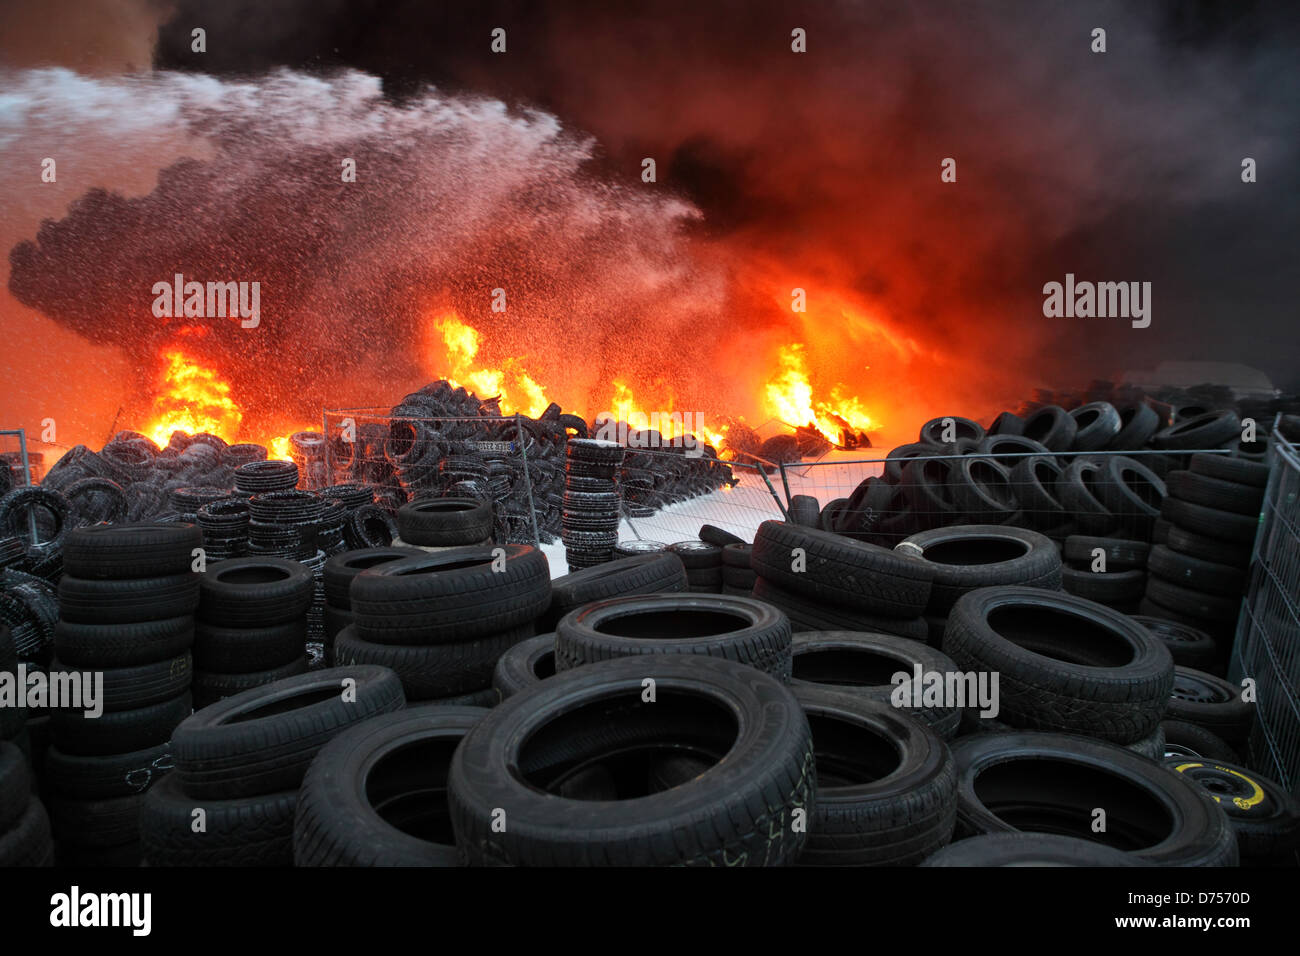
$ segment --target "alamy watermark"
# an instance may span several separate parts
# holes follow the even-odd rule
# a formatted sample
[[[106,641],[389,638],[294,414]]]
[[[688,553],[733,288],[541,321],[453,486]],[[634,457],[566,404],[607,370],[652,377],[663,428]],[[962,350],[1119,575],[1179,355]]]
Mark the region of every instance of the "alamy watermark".
[[[34,710],[49,708],[56,709],[83,710],[85,718],[99,718],[103,712],[103,673],[98,671],[57,671],[48,674],[40,669],[28,670],[26,663],[20,663],[14,672],[0,670],[0,708],[23,707]]]
[[[209,318],[240,317],[243,329],[257,328],[260,323],[260,282],[212,282],[185,281],[182,273],[175,273],[173,282],[159,281],[153,285],[152,292],[155,298],[152,308],[153,316],[161,318],[182,317]]]
[[[891,705],[900,708],[944,707],[949,708],[978,708],[982,718],[995,718],[1000,710],[998,672],[948,672],[926,671],[916,662],[912,675],[902,671],[894,673],[890,679],[894,689],[890,695]]]
[[[1044,300],[1043,313],[1044,317],[1129,318],[1133,328],[1147,328],[1151,322],[1151,282],[1076,282],[1073,273],[1067,273],[1064,284],[1053,281],[1043,285]]]
[[[629,448],[683,448],[687,457],[697,458],[703,455],[703,443],[695,433],[704,430],[704,415],[699,412],[649,412],[629,411],[625,420],[619,420],[613,412],[600,412],[595,419],[596,431],[593,437],[601,440],[615,442]]]

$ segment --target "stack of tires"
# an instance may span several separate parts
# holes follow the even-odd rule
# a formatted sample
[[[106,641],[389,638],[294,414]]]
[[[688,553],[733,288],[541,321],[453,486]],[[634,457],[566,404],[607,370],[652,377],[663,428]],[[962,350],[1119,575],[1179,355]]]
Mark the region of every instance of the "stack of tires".
[[[0,741],[15,744],[29,759],[34,757],[31,736],[28,726],[29,716],[19,700],[12,703],[0,704]],[[0,674],[12,674],[16,682],[18,672],[19,658],[9,628],[0,622]]]
[[[363,570],[386,562],[419,555],[421,550],[414,547],[381,547],[345,551],[330,558],[325,564],[322,575],[324,587],[325,606],[324,611],[324,657],[327,665],[334,666],[334,643],[339,633],[353,622],[349,589],[353,578]]]
[[[742,542],[733,542],[723,545],[721,553],[722,561],[722,586],[721,593],[746,596],[751,595],[758,576],[752,568],[751,559],[752,544]]]
[[[997,676],[996,714],[981,715],[980,729],[1041,731],[1092,737],[1129,748],[1153,760],[1162,760],[1164,743],[1160,729],[1175,683],[1175,665],[1163,643],[1125,615],[1074,595],[1024,587],[989,587],[968,592],[954,603],[945,632],[943,649],[963,671]]]
[[[1065,591],[1128,614],[1137,614],[1146,586],[1147,577],[1146,564],[1151,547],[1146,541],[1119,538],[1073,535],[1065,539],[1063,550],[1066,565],[1063,571],[1062,587]]]
[[[568,440],[566,448],[565,487],[562,505],[562,537],[570,570],[577,570],[609,561],[618,538],[621,499],[616,480],[624,459],[625,449],[617,443],[595,439],[573,438]]]
[[[933,566],[919,558],[823,531],[784,522],[768,521],[760,525],[750,552],[751,567],[756,575],[753,596],[779,608],[802,630],[848,630],[893,633],[925,642],[929,629],[923,614],[930,598]]]
[[[537,634],[535,624],[551,602],[550,568],[542,551],[522,544],[445,550],[378,564],[356,574],[348,590],[354,622],[337,635],[333,653],[339,665],[378,665],[397,672],[408,700],[443,700],[474,705],[496,701],[490,682],[497,660],[512,646]]]
[[[203,534],[203,544],[208,561],[214,562],[247,555],[249,546],[248,529],[250,515],[248,499],[237,497],[225,497],[199,505],[196,520]]]
[[[407,546],[430,550],[491,544],[494,518],[492,502],[471,498],[446,497],[420,500],[400,507],[396,515],[398,537],[393,539],[393,547]]]
[[[1168,473],[1169,494],[1161,513],[1170,524],[1165,542],[1152,548],[1147,563],[1148,582],[1140,613],[1188,624],[1217,638],[1226,655],[1239,610],[1268,476],[1268,465],[1240,458],[1205,454],[1192,455],[1190,469]]]
[[[43,804],[33,793],[33,783],[26,757],[18,747],[7,741],[0,740],[0,867],[54,866],[55,853],[49,817]]]
[[[314,596],[314,581],[310,570],[298,562],[271,556],[233,559],[209,566],[201,578],[194,652],[194,701],[198,709],[255,687],[303,673],[307,668],[307,615]]]
[[[140,818],[144,860],[148,866],[292,866],[293,823],[300,783],[317,752],[338,734],[371,717],[398,711],[405,705],[400,684],[392,673],[379,667],[336,668],[291,678],[244,692],[196,712],[175,731],[175,770],[146,796]]]
[[[64,552],[67,571],[59,586],[60,611],[51,674],[71,674],[71,681],[82,688],[81,706],[63,706],[50,712],[52,744],[45,758],[43,788],[62,864],[136,865],[140,860],[138,818],[141,796],[171,767],[169,742],[174,728],[191,713],[192,647],[201,576],[190,571],[194,551],[202,546],[201,532],[192,524],[101,525],[70,532]],[[97,695],[96,706],[88,706],[87,694]]]
[[[668,550],[679,558],[686,571],[690,591],[697,593],[721,593],[723,585],[722,547],[700,540],[686,540],[669,545]]]
[[[898,553],[917,557],[931,566],[932,585],[924,613],[927,629],[927,642],[941,648],[948,617],[954,604],[966,593],[975,589],[1000,585],[1017,585],[1055,591],[1062,587],[1062,564],[1060,556],[1051,540],[1039,532],[996,525],[971,525],[920,532],[909,537],[894,548]]]

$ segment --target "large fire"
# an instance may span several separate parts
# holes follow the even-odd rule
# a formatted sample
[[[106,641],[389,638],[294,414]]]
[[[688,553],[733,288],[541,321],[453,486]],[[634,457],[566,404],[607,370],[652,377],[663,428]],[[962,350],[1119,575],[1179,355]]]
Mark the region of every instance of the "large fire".
[[[174,431],[211,433],[229,441],[260,441],[272,458],[290,458],[290,432],[314,428],[310,424],[287,427],[274,436],[247,436],[243,430],[244,411],[220,372],[187,354],[180,344],[170,344],[159,353],[161,367],[146,434],[161,447],[166,445]],[[503,414],[541,415],[550,402],[542,386],[527,371],[524,358],[506,358],[499,368],[481,362],[482,335],[453,312],[435,316],[428,326],[435,334],[428,343],[429,373],[464,387],[485,399],[496,398]],[[806,347],[798,342],[777,349],[777,371],[764,383],[760,406],[763,413],[791,428],[814,428],[834,445],[844,446],[847,434],[879,427],[859,399],[837,383],[822,397],[818,395],[808,371]],[[671,384],[656,383],[635,396],[630,382],[615,378],[601,408],[585,410],[589,420],[600,414],[613,414],[617,420],[657,428],[665,439],[677,438],[689,431],[718,450],[725,450],[728,424],[707,425],[700,414],[680,410]]]
[[[864,432],[877,427],[857,397],[844,395],[844,386],[837,384],[829,391],[830,401],[814,399],[814,388],[808,375],[804,344],[797,343],[778,349],[780,372],[765,385],[766,409],[773,417],[792,427],[813,427],[834,445],[845,445],[845,428],[858,432]]]
[[[215,369],[208,367],[186,355],[180,346],[169,346],[161,351],[162,366],[150,420],[142,432],[161,447],[167,445],[173,432],[178,430],[191,434],[204,432],[216,435],[231,443],[256,440],[242,435],[241,430],[244,414],[241,406],[231,397],[231,387]],[[311,428],[304,426],[300,428],[285,428],[285,434],[261,438],[260,442],[268,448],[268,458],[287,460],[290,456],[289,432]]]

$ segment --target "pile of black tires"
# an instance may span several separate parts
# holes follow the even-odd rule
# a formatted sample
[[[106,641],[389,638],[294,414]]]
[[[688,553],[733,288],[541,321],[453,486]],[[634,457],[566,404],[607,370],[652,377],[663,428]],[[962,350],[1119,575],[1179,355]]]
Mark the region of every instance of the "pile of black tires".
[[[391,512],[412,501],[449,496],[491,501],[494,506],[494,540],[504,543],[550,542],[562,536],[564,511],[584,510],[565,503],[567,450],[570,438],[588,439],[589,423],[552,403],[540,416],[503,419],[496,399],[484,400],[441,379],[405,396],[382,422],[358,420],[354,434],[330,436],[330,455],[335,481],[360,483],[375,489],[376,500]],[[686,454],[690,442],[672,444],[653,432],[628,431],[625,424],[617,434],[629,434],[628,448],[614,472],[630,515],[636,517],[736,482],[729,467],[718,459],[716,450],[701,443],[699,457]]]
[[[1223,448],[1232,459],[1256,463],[1262,456],[1266,435],[1254,443],[1242,443],[1242,420],[1229,408],[1171,420],[1162,419],[1154,403],[1139,399],[1117,407],[1102,400],[1067,408],[1044,404],[1023,417],[1004,411],[987,427],[957,415],[933,419],[922,426],[918,441],[889,451],[882,476],[865,479],[848,498],[829,502],[815,518],[792,514],[792,520],[888,547],[916,532],[959,524],[1000,524],[1038,530],[1060,541],[1073,534],[1150,542],[1166,492],[1164,476],[1187,465],[1186,449]],[[1140,450],[1159,452],[1139,455],[1097,454]]]

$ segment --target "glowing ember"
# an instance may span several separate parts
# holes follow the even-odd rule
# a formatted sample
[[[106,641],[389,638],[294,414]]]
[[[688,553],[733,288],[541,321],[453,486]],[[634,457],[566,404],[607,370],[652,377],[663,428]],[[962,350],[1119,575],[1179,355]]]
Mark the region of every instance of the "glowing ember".
[[[806,366],[804,347],[800,342],[780,349],[778,355],[782,371],[765,386],[768,413],[792,427],[807,426],[813,427],[836,446],[845,445],[845,428],[860,432],[874,427],[874,423],[856,397],[846,396],[842,385],[837,384],[830,391],[830,401],[815,401],[813,389]]]

